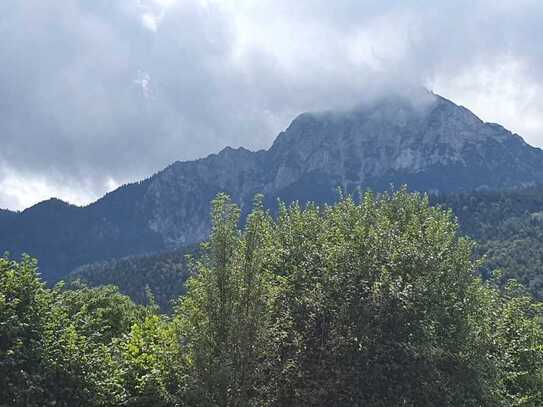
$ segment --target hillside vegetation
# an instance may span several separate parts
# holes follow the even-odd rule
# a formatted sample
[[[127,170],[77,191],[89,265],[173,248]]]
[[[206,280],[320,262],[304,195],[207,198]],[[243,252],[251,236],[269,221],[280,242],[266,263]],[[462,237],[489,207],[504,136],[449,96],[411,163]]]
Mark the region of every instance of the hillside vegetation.
[[[128,295],[135,303],[149,305],[149,301],[154,301],[163,312],[172,313],[172,301],[185,293],[185,282],[190,275],[188,262],[189,256],[196,256],[200,252],[198,245],[185,248],[146,256],[128,257],[79,267],[66,278],[66,288],[76,289],[81,286],[97,287],[107,285],[113,285],[120,288],[121,293]]]
[[[484,276],[489,276],[492,271],[500,270],[502,275],[499,282],[503,285],[510,279],[515,279],[520,282],[539,300],[543,300],[543,186],[505,191],[494,191],[452,194],[433,198],[432,203],[441,205],[446,208],[450,208],[457,217],[460,225],[461,232],[469,236],[478,242],[475,252],[477,256],[484,257],[484,261],[481,268]]]

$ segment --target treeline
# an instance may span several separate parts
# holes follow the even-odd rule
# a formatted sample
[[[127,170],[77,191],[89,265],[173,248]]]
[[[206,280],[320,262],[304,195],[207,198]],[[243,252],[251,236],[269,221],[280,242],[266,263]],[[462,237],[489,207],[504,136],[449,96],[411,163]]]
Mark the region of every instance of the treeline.
[[[127,295],[138,304],[148,305],[151,295],[162,312],[170,314],[172,310],[172,302],[185,293],[185,282],[190,275],[190,269],[187,263],[187,257],[199,255],[199,246],[195,245],[152,255],[127,257],[83,266],[79,267],[65,278],[65,288],[76,289],[82,285],[93,287],[108,285],[113,285],[119,288],[122,293]]]
[[[0,265],[0,406],[297,406],[543,406],[543,309],[514,281],[497,290],[492,279],[485,282],[477,276],[478,262],[473,260],[473,242],[459,237],[458,229],[451,212],[429,206],[426,198],[403,191],[377,197],[367,193],[359,204],[347,197],[334,206],[282,206],[277,217],[271,218],[258,198],[241,232],[238,228],[240,210],[224,194],[213,201],[213,230],[201,256],[192,260],[186,294],[179,300],[171,316],[161,315],[155,305],[139,306],[113,288],[49,289],[39,280],[34,260],[26,257],[20,262],[2,257]]]

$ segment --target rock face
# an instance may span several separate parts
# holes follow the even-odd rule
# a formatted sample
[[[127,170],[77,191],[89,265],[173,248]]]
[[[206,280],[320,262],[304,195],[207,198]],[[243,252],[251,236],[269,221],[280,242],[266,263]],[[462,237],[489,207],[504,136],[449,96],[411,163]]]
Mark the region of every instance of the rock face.
[[[178,247],[206,239],[209,229],[209,202],[219,192],[228,192],[246,212],[255,193],[264,193],[269,204],[273,205],[276,199],[326,202],[337,198],[337,186],[350,193],[358,188],[387,189],[392,185],[407,184],[411,189],[435,192],[448,192],[506,188],[543,183],[543,151],[524,142],[522,138],[495,124],[485,123],[468,110],[436,95],[428,94],[416,103],[401,97],[386,98],[370,105],[343,112],[304,113],[297,117],[285,131],[280,134],[269,150],[252,152],[242,148],[236,149],[228,148],[199,160],[175,163],[144,181],[124,186],[83,209],[55,200],[46,201],[17,214],[9,213],[0,214],[0,250],[8,250],[14,254],[27,252],[40,258],[45,279],[55,280],[79,265],[99,260]]]

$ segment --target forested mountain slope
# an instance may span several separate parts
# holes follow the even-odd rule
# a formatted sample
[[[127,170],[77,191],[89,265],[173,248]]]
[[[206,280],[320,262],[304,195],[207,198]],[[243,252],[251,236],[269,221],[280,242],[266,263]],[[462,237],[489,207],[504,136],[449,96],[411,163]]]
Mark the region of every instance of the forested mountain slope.
[[[517,279],[524,285],[539,299],[543,299],[543,186],[533,187],[508,191],[489,191],[485,192],[453,194],[433,198],[434,203],[439,203],[445,207],[451,208],[458,218],[462,232],[473,238],[478,242],[476,254],[486,258],[483,272],[487,273],[499,269],[503,272],[502,283],[511,278]]]
[[[136,303],[149,305],[150,300],[149,294],[153,295],[153,299],[163,312],[170,312],[172,308],[172,302],[185,293],[185,282],[190,275],[190,269],[187,260],[187,256],[196,257],[200,251],[198,246],[188,247],[151,255],[127,257],[81,266],[67,276],[66,281],[68,288],[76,289],[81,284],[95,287],[109,285],[114,285],[120,288],[121,292],[131,297]]]

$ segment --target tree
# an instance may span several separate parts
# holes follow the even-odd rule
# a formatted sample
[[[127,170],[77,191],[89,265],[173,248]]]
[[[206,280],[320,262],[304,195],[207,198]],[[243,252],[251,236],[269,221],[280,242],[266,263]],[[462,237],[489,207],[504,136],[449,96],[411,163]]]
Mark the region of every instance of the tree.
[[[75,324],[78,333],[91,338],[95,342],[108,345],[114,338],[118,338],[129,332],[133,324],[144,319],[148,315],[158,311],[153,304],[148,307],[137,305],[126,295],[121,294],[116,286],[109,285],[91,288],[81,284],[73,285],[73,289],[65,289],[62,282],[55,287],[54,291],[58,307],[62,308],[67,318]]]
[[[82,406],[103,406],[116,405],[122,400],[123,392],[119,366],[115,361],[112,354],[111,342],[102,343],[103,336],[99,331],[89,334],[81,328],[80,323],[86,324],[93,316],[89,314],[77,313],[78,319],[73,319],[61,296],[58,296],[52,305],[46,322],[42,340],[42,351],[40,367],[44,392],[40,405],[53,405],[61,407]]]
[[[282,209],[279,217],[276,240],[281,242],[281,258],[275,271],[286,276],[274,314],[286,337],[279,346],[280,362],[278,380],[277,405],[353,405],[378,406],[401,405],[483,405],[492,402],[486,399],[492,379],[486,374],[487,352],[479,353],[486,341],[477,331],[479,301],[474,292],[476,263],[471,260],[471,243],[457,236],[457,226],[449,212],[429,207],[426,197],[401,191],[376,197],[367,193],[358,204],[350,198],[343,199],[339,204],[321,209],[313,205],[303,209],[296,205]]]
[[[106,406],[119,404],[124,395],[118,361],[114,360],[114,342],[127,332],[131,323],[136,321],[139,316],[147,313],[111,287],[73,291],[65,291],[58,287],[52,290],[45,287],[37,272],[37,262],[26,255],[19,263],[6,257],[0,258],[0,389],[0,405],[5,406]]]
[[[124,405],[129,406],[146,406],[151,403],[156,406],[176,406],[185,391],[184,386],[185,379],[183,367],[184,363],[182,346],[178,341],[177,333],[174,325],[165,317],[157,315],[149,315],[142,321],[135,323],[128,334],[118,345],[122,362],[123,380],[123,386],[126,393]]]
[[[0,390],[0,405],[13,406],[39,406],[43,391],[41,384],[40,365],[45,322],[47,315],[47,311],[51,303],[51,298],[44,285],[39,279],[37,273],[37,262],[26,255],[21,262],[17,262],[7,257],[0,257]]]
[[[543,405],[543,304],[535,302],[517,282],[511,280],[506,286],[502,295],[498,295],[498,291],[494,291],[493,304],[498,313],[493,331],[496,349],[495,357],[499,362],[498,366],[500,370],[500,397],[509,406],[519,406],[534,407]]]
[[[205,247],[205,256],[195,264],[195,275],[188,281],[188,293],[182,300],[177,313],[182,337],[187,347],[189,375],[193,379],[191,400],[206,406],[244,406],[259,405],[259,390],[264,382],[265,365],[263,357],[270,339],[270,307],[274,276],[269,271],[274,252],[271,232],[272,222],[270,215],[263,209],[261,196],[256,198],[253,212],[248,217],[244,233],[238,232],[239,208],[225,195],[219,195],[213,203],[212,221],[213,225],[209,243]]]

